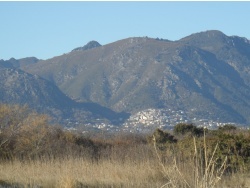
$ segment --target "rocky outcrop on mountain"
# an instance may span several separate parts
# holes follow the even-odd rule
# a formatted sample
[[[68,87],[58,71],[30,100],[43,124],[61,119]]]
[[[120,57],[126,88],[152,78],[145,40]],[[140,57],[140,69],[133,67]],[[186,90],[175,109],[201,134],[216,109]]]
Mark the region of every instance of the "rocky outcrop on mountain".
[[[40,60],[35,57],[28,57],[26,58],[19,59],[11,58],[10,59],[5,61],[3,60],[0,61],[0,64],[5,64],[7,65],[8,63],[8,67],[22,68],[20,67],[26,66],[28,65],[37,63]]]
[[[90,42],[83,46],[84,47],[79,47],[72,50],[73,51],[81,51],[88,50],[94,48],[102,46],[96,41],[90,41]]]

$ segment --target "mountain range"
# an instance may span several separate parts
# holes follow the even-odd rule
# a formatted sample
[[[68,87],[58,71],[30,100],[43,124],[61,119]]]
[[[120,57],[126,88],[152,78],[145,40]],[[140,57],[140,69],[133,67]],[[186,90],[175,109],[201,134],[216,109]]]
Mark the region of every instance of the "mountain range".
[[[84,118],[95,117],[97,111],[99,116],[114,121],[125,118],[130,114],[150,108],[157,108],[180,109],[186,112],[192,117],[247,124],[250,120],[250,41],[246,38],[235,36],[228,36],[218,30],[211,30],[193,34],[176,41],[145,37],[135,37],[124,39],[105,45],[100,45],[97,41],[92,41],[82,47],[75,48],[71,52],[45,60],[39,60],[35,58],[26,58],[19,60],[11,59],[7,61],[0,60],[1,80],[1,101],[8,102],[28,101],[34,103],[33,106],[40,106],[43,110],[49,105],[65,114],[74,114],[76,108],[78,113],[82,110],[90,115]],[[87,104],[92,106],[86,109]]]

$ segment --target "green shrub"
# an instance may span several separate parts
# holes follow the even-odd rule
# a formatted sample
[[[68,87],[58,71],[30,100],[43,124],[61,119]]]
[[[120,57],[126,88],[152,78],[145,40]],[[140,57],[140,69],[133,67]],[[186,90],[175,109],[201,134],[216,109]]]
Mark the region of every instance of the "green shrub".
[[[203,128],[199,128],[192,124],[192,123],[190,124],[184,123],[180,123],[175,126],[173,131],[175,135],[185,135],[189,133],[190,134],[193,136],[202,136],[204,133]]]
[[[235,126],[230,124],[226,124],[224,125],[219,127],[218,130],[221,131],[234,131],[238,128]]]
[[[169,133],[164,131],[160,129],[156,129],[154,133],[153,134],[155,141],[158,144],[162,144],[171,143],[175,143],[177,142],[177,138],[176,140],[175,137]]]

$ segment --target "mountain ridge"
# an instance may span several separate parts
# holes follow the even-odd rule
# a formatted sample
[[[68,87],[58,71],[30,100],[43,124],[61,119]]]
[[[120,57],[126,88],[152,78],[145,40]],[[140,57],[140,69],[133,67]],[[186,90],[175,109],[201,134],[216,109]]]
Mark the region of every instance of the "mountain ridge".
[[[116,41],[102,46],[97,41],[91,41],[84,46],[74,49],[68,53],[45,60],[39,60],[34,57],[17,60],[11,59],[6,61],[0,60],[0,69],[23,69],[22,74],[30,74],[29,79],[41,78],[56,86],[71,102],[64,114],[68,113],[73,117],[83,112],[85,118],[97,119],[102,118],[114,123],[123,121],[130,115],[149,108],[181,110],[185,111],[190,117],[203,119],[207,118],[218,121],[241,123],[250,123],[250,43],[248,39],[236,36],[228,36],[218,30],[210,30],[193,34],[175,41],[164,39],[144,37],[132,37]],[[3,86],[11,75],[7,74],[3,79]],[[0,92],[6,92],[6,88],[1,88]],[[32,88],[32,81],[28,87]],[[77,116],[78,120],[83,118]],[[14,80],[18,83],[18,79]]]
[[[94,102],[118,112],[124,111],[132,113],[149,108],[182,108],[193,116],[203,117],[207,114],[213,119],[218,119],[240,122],[250,122],[248,111],[250,110],[249,91],[250,93],[250,79],[249,75],[250,69],[250,57],[248,53],[250,49],[249,41],[244,38],[234,36],[230,37],[219,31],[212,30],[193,34],[176,41],[162,40],[145,37],[135,37],[124,39],[89,50],[75,51],[24,67],[24,70],[33,74],[37,74],[57,85],[64,93],[72,98],[82,102]]]

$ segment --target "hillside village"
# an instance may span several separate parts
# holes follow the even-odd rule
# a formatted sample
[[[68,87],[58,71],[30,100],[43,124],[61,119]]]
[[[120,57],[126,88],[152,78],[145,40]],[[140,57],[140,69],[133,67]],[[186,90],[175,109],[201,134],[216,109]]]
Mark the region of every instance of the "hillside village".
[[[131,115],[129,119],[124,123],[120,126],[116,126],[98,119],[94,124],[90,123],[82,124],[78,122],[73,122],[68,120],[67,124],[66,129],[71,130],[75,130],[79,128],[85,131],[94,130],[107,131],[116,132],[123,131],[121,132],[144,133],[150,132],[158,128],[165,130],[172,130],[175,125],[179,123],[192,123],[200,127],[206,127],[210,129],[216,129],[220,126],[227,124],[235,124],[230,122],[225,122],[213,121],[208,119],[204,119],[190,118],[188,114],[182,110],[162,109],[154,109],[150,108]]]
[[[219,126],[229,123],[230,122],[216,122],[211,120],[205,119],[190,118],[189,115],[182,110],[162,109],[146,109],[148,110],[141,111],[131,116],[125,124],[124,122],[124,130],[132,132],[141,132],[153,130],[156,128],[167,129],[171,130],[176,124],[181,123],[193,123],[198,126],[203,127],[207,127],[210,129],[215,129]]]

